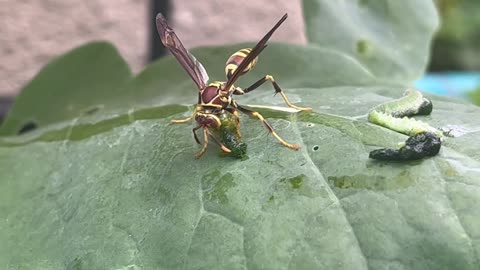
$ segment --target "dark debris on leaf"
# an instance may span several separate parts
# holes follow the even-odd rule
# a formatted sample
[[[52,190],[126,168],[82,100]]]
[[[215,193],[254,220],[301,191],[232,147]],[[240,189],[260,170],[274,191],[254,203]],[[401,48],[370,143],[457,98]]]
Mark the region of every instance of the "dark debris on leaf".
[[[18,130],[17,134],[23,134],[34,130],[38,128],[38,126],[35,122],[31,121],[29,121],[22,125],[22,127]]]
[[[372,151],[369,153],[369,157],[373,159],[389,161],[405,161],[416,160],[437,155],[441,147],[441,140],[438,136],[433,133],[429,132],[422,132],[410,137],[406,140],[405,145],[398,149],[391,149],[385,148]]]

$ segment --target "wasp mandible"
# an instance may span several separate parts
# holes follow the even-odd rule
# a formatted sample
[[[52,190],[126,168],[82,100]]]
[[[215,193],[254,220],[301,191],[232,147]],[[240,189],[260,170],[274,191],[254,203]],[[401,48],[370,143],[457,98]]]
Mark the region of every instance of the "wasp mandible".
[[[232,152],[219,139],[214,136],[210,129],[216,129],[221,127],[220,115],[226,112],[231,113],[235,118],[237,127],[239,124],[239,116],[237,110],[249,116],[255,117],[260,120],[269,133],[273,135],[282,145],[291,149],[297,150],[301,147],[296,144],[290,144],[280,137],[260,113],[246,108],[238,104],[232,97],[234,95],[243,95],[256,89],[265,82],[270,81],[272,84],[276,94],[280,94],[287,106],[302,111],[310,111],[312,108],[303,108],[290,103],[288,99],[274,79],[272,75],[266,75],[248,87],[243,89],[234,85],[238,78],[253,69],[257,62],[259,54],[265,49],[267,41],[282,23],[286,20],[288,15],[286,13],[261,40],[252,48],[241,49],[230,56],[227,61],[225,69],[227,81],[216,81],[208,83],[209,77],[205,69],[199,61],[191,54],[187,51],[163,15],[159,13],[156,18],[156,26],[162,42],[176,58],[181,65],[195,83],[198,88],[198,102],[192,115],[188,118],[177,120],[172,120],[171,123],[175,124],[188,122],[194,119],[198,124],[193,130],[194,137],[197,143],[201,144],[196,131],[203,128],[204,140],[202,148],[195,156],[195,160],[203,155],[207,148],[209,138],[212,138],[221,148],[226,153]],[[238,135],[240,136],[239,132],[237,128]]]

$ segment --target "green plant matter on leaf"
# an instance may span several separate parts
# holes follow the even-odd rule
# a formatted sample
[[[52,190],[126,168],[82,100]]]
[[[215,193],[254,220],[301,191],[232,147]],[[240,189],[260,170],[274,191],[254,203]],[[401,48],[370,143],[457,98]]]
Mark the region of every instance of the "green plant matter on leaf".
[[[258,120],[241,115],[242,141],[248,145],[248,159],[242,160],[222,155],[213,144],[201,159],[194,161],[193,156],[199,149],[191,133],[194,124],[170,125],[170,120],[190,116],[197,94],[193,84],[171,56],[156,62],[130,80],[128,72],[120,72],[123,82],[106,82],[108,93],[94,94],[104,88],[83,87],[82,97],[71,89],[102,82],[102,76],[83,81],[83,71],[71,77],[73,84],[51,89],[48,83],[57,84],[58,75],[41,72],[19,98],[0,132],[0,243],[0,265],[7,269],[386,269],[478,269],[480,253],[480,153],[478,144],[480,128],[479,107],[433,96],[432,115],[419,117],[434,127],[449,127],[456,138],[446,138],[440,154],[427,160],[395,164],[368,160],[368,152],[380,147],[393,147],[406,136],[367,122],[368,111],[378,104],[398,98],[407,87],[389,84],[386,75],[369,71],[374,69],[341,50],[316,44],[305,46],[270,44],[261,56],[256,69],[237,83],[242,87],[268,73],[273,74],[293,103],[313,107],[314,112],[293,114],[269,108],[258,109],[283,138],[303,146],[298,152],[281,146],[265,129]],[[243,48],[239,45],[192,50],[194,54],[204,64],[212,78],[223,79],[223,64],[230,53]],[[83,63],[78,55],[93,54],[102,48],[104,59],[91,57],[92,66],[123,61],[109,44],[99,43],[78,48],[62,60]],[[266,85],[256,91],[236,99],[240,104],[284,106],[281,97],[273,97],[274,90]],[[424,61],[408,62],[411,74],[406,69],[392,75],[406,85],[424,68]],[[17,136],[19,129],[37,115],[38,128]],[[435,17],[430,1],[414,1],[425,7],[422,17]],[[431,38],[433,27],[428,31],[410,19],[412,28]],[[75,98],[82,104],[69,114],[65,112],[64,102],[75,104]],[[389,23],[391,18],[380,11],[367,16]],[[307,17],[307,23],[332,24],[331,15],[323,21]],[[361,1],[362,8],[369,7],[375,1]],[[425,39],[414,47],[424,48],[429,39]],[[367,46],[365,50],[375,54],[376,50]],[[30,107],[34,101],[45,106]]]
[[[216,129],[212,130],[213,134],[231,151],[232,156],[240,159],[244,159],[248,158],[247,153],[247,144],[242,141],[241,136],[239,129],[239,125],[234,116],[230,113],[226,112],[219,115],[221,123],[221,127]]]

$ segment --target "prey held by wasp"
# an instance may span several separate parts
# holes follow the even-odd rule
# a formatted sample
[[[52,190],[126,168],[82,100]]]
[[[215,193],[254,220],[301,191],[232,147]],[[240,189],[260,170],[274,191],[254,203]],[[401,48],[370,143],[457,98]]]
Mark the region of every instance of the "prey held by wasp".
[[[194,82],[198,89],[198,102],[192,115],[188,118],[170,121],[174,124],[181,123],[185,123],[195,120],[197,125],[193,130],[194,138],[197,143],[202,145],[202,148],[195,156],[196,160],[205,153],[208,146],[209,138],[218,144],[224,152],[230,153],[232,151],[221,142],[211,130],[220,128],[222,124],[219,116],[225,113],[233,114],[238,128],[239,122],[239,111],[249,116],[257,118],[264,126],[282,145],[291,149],[298,150],[301,146],[289,143],[280,137],[272,127],[263,117],[260,113],[246,108],[240,105],[233,99],[233,95],[244,95],[256,89],[269,80],[272,84],[276,94],[280,94],[287,106],[300,111],[310,111],[311,108],[298,107],[290,102],[275,80],[272,75],[266,75],[247,88],[241,88],[234,85],[238,78],[253,69],[257,62],[258,56],[267,46],[267,42],[272,35],[277,29],[287,18],[286,13],[261,40],[252,48],[241,49],[230,56],[226,63],[225,70],[227,81],[216,81],[209,83],[209,77],[205,69],[199,61],[191,54],[187,51],[163,15],[159,13],[156,18],[156,25],[161,40],[164,45],[178,61]],[[202,144],[199,139],[196,132],[201,129],[203,130],[204,140]],[[236,131],[240,137],[239,129],[237,128]]]

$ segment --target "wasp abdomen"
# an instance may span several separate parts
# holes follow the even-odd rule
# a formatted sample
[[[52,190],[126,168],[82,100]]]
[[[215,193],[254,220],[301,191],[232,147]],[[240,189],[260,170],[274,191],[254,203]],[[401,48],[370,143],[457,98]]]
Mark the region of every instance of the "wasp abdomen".
[[[251,51],[253,49],[249,48],[245,48],[238,51],[231,55],[228,59],[226,63],[226,66],[225,71],[228,79],[229,78],[230,78],[237,68],[246,57]],[[253,69],[257,61],[258,57],[257,57],[242,71],[241,75],[242,75],[248,72],[252,69]]]

